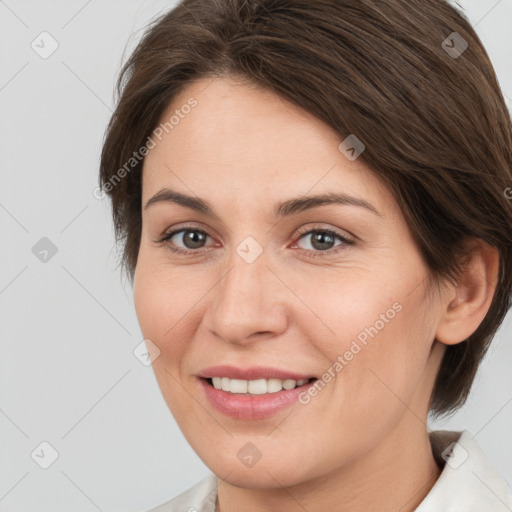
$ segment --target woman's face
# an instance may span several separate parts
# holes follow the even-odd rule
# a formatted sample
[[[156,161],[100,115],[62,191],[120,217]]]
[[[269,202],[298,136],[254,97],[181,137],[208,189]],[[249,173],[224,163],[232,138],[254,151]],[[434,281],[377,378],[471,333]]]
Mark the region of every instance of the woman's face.
[[[172,118],[145,159],[143,174],[142,233],[134,285],[135,307],[143,335],[158,347],[160,354],[152,364],[166,402],[191,446],[214,473],[241,487],[277,487],[297,484],[342,468],[374,453],[384,439],[404,439],[409,432],[427,429],[418,418],[426,418],[428,401],[444,345],[433,343],[441,310],[440,298],[427,298],[426,269],[393,196],[358,158],[351,160],[338,148],[343,139],[316,118],[267,91],[217,78],[200,80],[181,92],[161,119],[163,123]],[[351,197],[350,202],[319,202],[306,198],[328,194]],[[165,189],[191,198],[184,203],[161,194],[146,207],[146,202]],[[215,390],[205,377],[214,377],[232,391]],[[279,388],[316,377],[293,391]],[[248,384],[250,393],[242,394],[246,381],[258,381]],[[156,241],[176,231],[165,243]]]

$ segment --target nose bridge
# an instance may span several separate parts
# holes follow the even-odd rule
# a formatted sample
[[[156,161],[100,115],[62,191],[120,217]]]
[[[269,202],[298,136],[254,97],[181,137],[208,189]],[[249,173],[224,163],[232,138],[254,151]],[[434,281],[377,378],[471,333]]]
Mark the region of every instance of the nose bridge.
[[[252,240],[245,240],[233,252],[230,258],[223,277],[216,288],[210,308],[209,323],[212,331],[226,341],[234,343],[245,343],[252,334],[263,333],[276,335],[285,330],[287,318],[282,302],[283,294],[277,288],[283,285],[277,280],[268,267],[268,259],[265,253],[261,251],[257,254],[258,249]]]

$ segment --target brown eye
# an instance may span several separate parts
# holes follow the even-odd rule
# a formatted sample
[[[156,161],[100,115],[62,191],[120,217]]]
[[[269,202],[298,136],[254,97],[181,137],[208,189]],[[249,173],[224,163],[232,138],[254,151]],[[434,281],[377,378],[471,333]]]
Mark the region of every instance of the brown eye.
[[[314,231],[309,234],[302,237],[301,239],[311,235],[310,242],[311,245],[314,249],[323,251],[324,250],[328,250],[332,248],[335,241],[336,237],[329,232],[321,231]]]
[[[184,254],[199,252],[204,246],[206,239],[211,237],[205,232],[195,228],[180,228],[182,229],[172,231],[156,241],[158,243],[167,245],[171,251]]]
[[[208,235],[202,231],[196,230],[187,229],[176,232],[173,237],[175,237],[181,233],[184,233],[177,237],[184,244],[186,249],[197,249],[201,248],[205,241]]]
[[[347,246],[353,245],[355,242],[347,237],[331,229],[310,229],[310,230],[299,233],[299,240],[293,244],[300,248],[299,242],[309,239],[309,243],[310,247],[302,247],[308,256],[319,257],[331,255],[347,248]],[[341,242],[336,243],[336,239]]]

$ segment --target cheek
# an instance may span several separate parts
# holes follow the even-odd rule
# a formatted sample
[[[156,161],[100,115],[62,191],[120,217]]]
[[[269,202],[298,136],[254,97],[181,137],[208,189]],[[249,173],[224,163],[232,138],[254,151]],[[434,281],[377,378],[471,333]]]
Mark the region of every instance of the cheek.
[[[146,264],[144,258],[140,258],[136,271],[134,283],[134,304],[138,320],[143,336],[152,340],[160,348],[163,357],[171,350],[178,353],[181,349],[179,340],[184,338],[180,334],[187,322],[187,312],[193,311],[193,305],[198,301],[198,292],[190,289],[185,279],[181,278],[178,273],[166,271],[160,264]],[[169,340],[173,340],[172,345]]]
[[[152,364],[155,375],[166,398],[173,397],[173,401],[179,401],[179,387],[175,383],[175,379],[182,381],[186,379],[190,369],[190,358],[195,352],[194,341],[203,317],[206,300],[205,293],[216,283],[213,279],[209,281],[206,276],[198,282],[198,269],[172,266],[166,261],[159,260],[154,257],[146,259],[144,253],[138,263],[134,284],[134,303],[140,328],[144,338],[148,338],[160,349],[160,355]]]
[[[163,331],[163,319],[162,310],[165,306],[166,302],[162,301],[161,288],[157,279],[156,281],[151,274],[146,275],[137,267],[134,289],[134,304],[138,320],[143,336],[150,339],[158,345],[160,336]]]
[[[182,366],[185,359],[191,335],[186,329],[191,329],[190,320],[192,311],[189,302],[194,300],[197,293],[188,293],[190,300],[187,300],[187,288],[183,289],[178,277],[172,279],[169,272],[163,272],[163,268],[156,265],[146,265],[144,259],[139,259],[134,282],[134,303],[139,324],[143,337],[151,340],[160,349],[160,355],[152,362],[152,368],[163,397],[174,417],[181,422],[186,418],[186,412],[189,408],[187,402],[189,395],[184,393],[180,384]]]
[[[301,322],[301,329],[325,357],[327,361],[323,370],[335,374],[334,384],[331,388],[340,404],[350,404],[353,412],[359,410],[361,414],[371,406],[377,410],[396,406],[400,408],[401,401],[409,401],[426,365],[433,336],[432,325],[422,286],[415,287],[421,280],[421,268],[417,267],[417,273],[405,275],[400,279],[385,279],[377,280],[375,275],[368,279],[369,274],[353,272],[344,279],[317,281],[314,289],[301,289],[304,299],[317,318],[310,316]],[[398,268],[396,273],[385,275],[400,275]]]
[[[322,350],[333,361],[348,350],[356,343],[363,347],[369,346],[371,342],[381,343],[393,325],[402,322],[403,308],[400,290],[385,289],[385,284],[376,282],[373,276],[369,279],[369,272],[357,269],[344,269],[343,273],[336,273],[314,280],[314,285],[304,284],[297,292],[309,309],[308,315],[301,320],[301,329],[309,334],[309,338],[319,344]],[[353,347],[352,355],[357,351],[357,347]]]

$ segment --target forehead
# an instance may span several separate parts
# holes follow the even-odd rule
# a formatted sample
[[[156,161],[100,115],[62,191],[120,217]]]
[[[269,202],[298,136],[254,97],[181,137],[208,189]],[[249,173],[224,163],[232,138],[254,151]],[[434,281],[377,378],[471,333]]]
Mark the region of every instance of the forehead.
[[[251,84],[216,78],[206,78],[188,84],[165,110],[160,120],[161,138],[154,138],[156,145],[145,158],[143,174],[143,197],[147,198],[162,188],[168,186],[188,194],[195,193],[200,196],[233,198],[235,192],[241,203],[258,200],[271,196],[277,199],[313,193],[338,191],[372,198],[373,203],[382,210],[389,209],[394,200],[385,187],[360,159],[350,162],[338,148],[343,139],[325,123],[311,114],[270,91]]]

